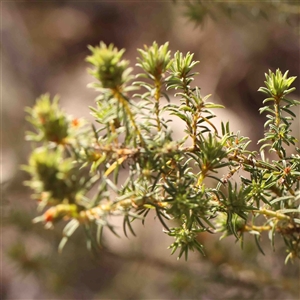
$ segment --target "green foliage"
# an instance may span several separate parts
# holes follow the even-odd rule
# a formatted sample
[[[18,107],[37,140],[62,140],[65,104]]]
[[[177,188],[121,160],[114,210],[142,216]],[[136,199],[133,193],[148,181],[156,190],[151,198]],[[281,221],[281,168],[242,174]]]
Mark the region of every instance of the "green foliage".
[[[95,78],[99,80],[103,88],[109,88],[113,89],[123,85],[129,78],[127,76],[131,69],[127,69],[129,62],[125,60],[121,60],[123,54],[125,50],[118,51],[112,44],[107,47],[102,41],[99,47],[95,47],[89,46],[89,50],[91,50],[92,54],[91,56],[88,56],[86,60],[90,63],[96,67],[90,72]]]
[[[225,18],[234,21],[243,20],[245,19],[258,21],[261,20],[274,20],[280,22],[285,22],[289,24],[298,24],[297,15],[299,15],[299,2],[292,0],[262,1],[232,1],[230,0],[226,1],[212,0],[208,1],[198,0],[194,1],[188,0],[187,0],[177,2],[185,7],[185,16],[197,26],[202,25],[210,18],[214,21],[220,22]],[[175,4],[177,1],[173,0]]]
[[[300,104],[299,101],[287,99],[286,96],[296,89],[294,88],[290,88],[291,85],[296,78],[297,77],[291,77],[287,78],[288,70],[284,75],[277,69],[276,74],[269,72],[269,74],[265,74],[266,77],[265,86],[258,90],[268,95],[268,97],[263,102],[263,104],[268,103],[268,104],[260,109],[260,112],[268,112],[272,114],[267,116],[268,120],[264,125],[270,129],[265,134],[265,138],[259,141],[262,142],[266,142],[261,149],[269,146],[271,151],[276,151],[281,158],[286,157],[285,149],[283,144],[289,145],[291,144],[295,145],[296,141],[296,138],[290,135],[291,129],[290,130],[291,123],[297,115],[289,109],[292,107]],[[286,117],[284,114],[290,115]],[[283,103],[287,103],[284,106]],[[271,141],[271,144],[267,143]]]
[[[55,142],[59,144],[63,143],[68,136],[68,132],[69,126],[68,121],[66,117],[63,112],[59,110],[58,105],[59,97],[55,97],[52,103],[49,96],[50,95],[46,94],[40,97],[37,101],[37,105],[32,109],[28,107],[27,111],[31,116],[27,118],[29,122],[31,122],[37,130],[37,134],[31,133],[27,133],[27,140],[44,141],[50,141]]]
[[[265,137],[260,141],[263,145],[259,154],[248,149],[251,140],[231,131],[229,123],[221,124],[222,130],[220,134],[211,120],[216,117],[212,110],[223,106],[206,101],[210,95],[201,97],[200,88],[191,86],[195,75],[194,68],[199,62],[193,60],[193,54],[176,52],[172,58],[167,43],[161,46],[154,42],[152,46],[137,50],[140,54],[137,65],[142,71],[134,82],[128,62],[122,58],[124,51],[100,42],[100,47],[89,47],[93,54],[86,59],[94,66],[90,73],[99,81],[93,85],[99,92],[95,107],[90,107],[97,125],[88,126],[81,120],[71,118],[60,110],[56,97],[52,103],[47,95],[42,96],[37,102],[33,109],[27,109],[36,132],[28,135],[29,139],[44,143],[39,148],[34,150],[25,169],[32,177],[26,184],[30,186],[45,211],[36,221],[42,221],[49,227],[56,221],[67,222],[60,247],[60,251],[77,228],[83,227],[86,233],[88,248],[97,250],[102,242],[102,233],[105,228],[118,235],[110,220],[110,216],[122,216],[124,235],[135,234],[131,224],[135,220],[144,221],[151,209],[164,227],[164,232],[175,239],[170,247],[173,254],[176,250],[187,259],[189,251],[196,250],[204,254],[205,250],[199,238],[202,233],[220,232],[225,236],[234,235],[236,239],[242,241],[245,234],[252,234],[261,252],[260,239],[263,232],[268,232],[273,247],[275,234],[281,236],[286,245],[287,259],[300,258],[300,214],[299,207],[300,149],[296,147],[296,138],[291,135],[291,123],[296,116],[292,111],[300,102],[285,97],[294,90],[291,85],[295,77],[289,77],[277,70],[275,74],[270,71],[266,78],[266,87],[258,89],[268,95],[260,112],[268,112]],[[175,140],[172,128],[171,115],[184,125],[184,137]],[[277,159],[269,160],[264,153],[265,148],[276,153]],[[180,98],[178,102],[171,102],[170,95]],[[288,151],[284,145],[294,146]],[[132,94],[135,89],[140,93]]]

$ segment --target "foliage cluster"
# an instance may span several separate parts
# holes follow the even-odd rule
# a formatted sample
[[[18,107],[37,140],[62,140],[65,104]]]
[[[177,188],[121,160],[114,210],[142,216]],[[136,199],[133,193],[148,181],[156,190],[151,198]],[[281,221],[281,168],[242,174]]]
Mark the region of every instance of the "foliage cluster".
[[[286,23],[298,29],[299,25],[298,20],[299,12],[299,2],[292,0],[262,1],[246,1],[242,0],[238,1],[224,0],[225,1],[214,0],[206,1],[200,0],[192,1],[188,0],[180,1],[173,0],[173,2],[179,4],[184,7],[186,17],[197,26],[202,25],[210,18],[214,21],[220,21],[229,19],[238,22],[245,19],[250,21],[271,20],[282,23]]]
[[[88,248],[97,251],[101,245],[104,228],[118,235],[111,221],[111,216],[123,217],[123,229],[126,236],[130,233],[135,235],[132,225],[133,220],[140,220],[143,224],[149,212],[153,211],[164,228],[164,232],[175,239],[170,248],[172,253],[178,250],[178,256],[188,258],[189,251],[197,250],[204,254],[204,247],[199,241],[199,234],[221,232],[223,237],[232,235],[242,243],[245,234],[252,234],[259,249],[263,253],[260,243],[262,233],[267,232],[273,246],[275,236],[280,236],[285,242],[288,260],[300,257],[300,213],[299,206],[300,150],[296,145],[297,141],[291,131],[291,124],[296,116],[293,110],[300,102],[286,97],[294,90],[292,84],[296,77],[288,77],[288,72],[283,73],[279,70],[266,74],[265,86],[258,89],[267,95],[259,112],[267,114],[264,138],[259,141],[261,148],[259,152],[249,150],[250,139],[238,133],[233,133],[228,123],[222,123],[220,133],[212,121],[216,116],[212,110],[223,107],[208,101],[209,96],[202,97],[199,87],[193,87],[192,83],[197,74],[194,69],[198,62],[193,60],[193,54],[177,52],[172,56],[167,43],[160,46],[156,43],[138,50],[137,66],[142,72],[133,77],[129,62],[123,58],[124,51],[101,42],[99,46],[89,48],[92,54],[86,58],[91,65],[90,73],[98,80],[91,85],[99,92],[95,107],[90,107],[96,123],[89,126],[85,120],[69,117],[58,105],[58,97],[52,101],[47,93],[37,100],[35,107],[27,109],[34,131],[27,134],[27,139],[35,145],[25,169],[30,175],[27,185],[33,189],[41,215],[33,220],[45,222],[48,228],[59,222],[66,222],[59,247],[60,251],[77,228],[85,229]],[[184,136],[179,139],[174,138],[174,122],[184,127]],[[178,102],[171,102],[173,96],[177,97]],[[265,154],[265,150],[272,153],[269,158]]]

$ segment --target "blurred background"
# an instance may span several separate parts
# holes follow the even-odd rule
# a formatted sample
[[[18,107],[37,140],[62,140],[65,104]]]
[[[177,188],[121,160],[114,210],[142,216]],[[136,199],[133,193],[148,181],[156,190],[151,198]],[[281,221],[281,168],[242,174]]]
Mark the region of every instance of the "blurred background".
[[[25,164],[30,150],[30,145],[24,141],[24,132],[30,128],[25,119],[24,107],[33,105],[39,94],[47,92],[61,95],[61,104],[66,112],[78,117],[84,117],[92,121],[88,106],[93,106],[96,93],[85,86],[94,80],[86,71],[88,66],[84,59],[89,53],[86,45],[96,45],[101,41],[114,44],[119,48],[126,48],[125,58],[135,64],[137,49],[156,41],[160,44],[170,41],[170,50],[195,53],[195,59],[201,61],[196,70],[200,73],[195,82],[201,89],[203,95],[212,94],[211,101],[225,105],[226,109],[220,112],[217,122],[230,120],[234,131],[239,130],[254,141],[251,145],[252,149],[257,149],[256,140],[262,137],[265,118],[257,113],[264,96],[256,91],[263,84],[265,72],[279,68],[284,72],[290,69],[289,76],[299,76],[300,58],[300,7],[296,1],[227,2],[147,1],[83,1],[27,1],[19,2],[1,2],[2,145],[1,212],[1,299],[261,299],[299,300],[299,263],[284,265],[284,247],[277,241],[276,252],[272,251],[267,236],[264,236],[263,245],[266,257],[259,253],[251,237],[245,239],[243,252],[231,237],[219,242],[220,236],[202,235],[198,238],[206,245],[206,258],[196,254],[190,257],[188,263],[183,260],[177,261],[167,248],[173,241],[162,232],[161,223],[149,216],[144,227],[134,224],[138,237],[117,239],[109,234],[104,236],[107,246],[98,257],[92,256],[86,249],[83,231],[78,230],[61,254],[56,253],[61,236],[62,225],[53,230],[45,230],[41,224],[33,225],[31,221],[36,215],[36,204],[30,197],[30,191],[21,184],[27,177],[20,169],[20,165]],[[292,96],[300,100],[299,77],[293,85],[298,89]],[[299,121],[294,129],[299,139]],[[174,123],[174,131],[182,131]]]

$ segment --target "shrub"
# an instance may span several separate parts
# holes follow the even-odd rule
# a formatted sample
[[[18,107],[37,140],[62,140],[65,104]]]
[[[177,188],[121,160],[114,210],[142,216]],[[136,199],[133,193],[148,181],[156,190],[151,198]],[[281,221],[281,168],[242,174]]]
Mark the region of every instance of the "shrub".
[[[258,142],[261,146],[259,152],[249,150],[250,139],[231,131],[229,122],[221,124],[221,133],[211,120],[217,116],[211,111],[223,107],[208,101],[209,95],[202,97],[199,87],[191,85],[197,73],[193,69],[199,62],[193,60],[193,54],[177,52],[172,56],[167,43],[160,46],[156,43],[138,50],[139,56],[137,66],[142,72],[134,77],[128,61],[122,58],[124,51],[101,42],[98,47],[89,47],[91,54],[86,60],[92,65],[90,72],[98,81],[90,85],[99,92],[95,107],[90,108],[97,124],[88,124],[85,120],[70,117],[59,108],[57,97],[52,101],[47,93],[37,100],[35,107],[27,109],[34,131],[27,134],[27,140],[39,145],[30,155],[29,164],[23,168],[31,175],[26,184],[34,190],[33,196],[38,202],[38,208],[44,212],[33,221],[44,222],[48,228],[59,222],[66,222],[60,247],[60,251],[74,231],[81,226],[85,229],[88,248],[97,250],[101,242],[102,233],[105,228],[118,235],[110,221],[110,216],[122,216],[124,235],[135,234],[131,224],[135,220],[145,221],[149,211],[153,210],[164,228],[164,232],[175,239],[170,246],[171,252],[179,251],[180,258],[183,254],[187,260],[189,251],[197,250],[204,254],[205,250],[198,238],[203,232],[222,232],[222,237],[233,235],[242,243],[245,234],[253,235],[259,250],[263,252],[260,243],[262,233],[267,232],[273,247],[275,235],[280,236],[285,242],[287,254],[286,261],[300,257],[300,225],[299,206],[300,150],[296,145],[296,140],[291,131],[291,124],[296,116],[292,109],[300,103],[287,97],[295,88],[291,87],[295,77],[288,77],[288,72],[283,73],[279,70],[265,74],[265,86],[258,89],[267,96],[259,113],[267,113],[264,137]],[[184,125],[184,136],[176,140],[172,126],[171,115]],[[269,158],[265,154],[266,149],[273,154]],[[171,96],[180,100],[173,103]],[[95,188],[96,192],[92,196],[90,191]]]

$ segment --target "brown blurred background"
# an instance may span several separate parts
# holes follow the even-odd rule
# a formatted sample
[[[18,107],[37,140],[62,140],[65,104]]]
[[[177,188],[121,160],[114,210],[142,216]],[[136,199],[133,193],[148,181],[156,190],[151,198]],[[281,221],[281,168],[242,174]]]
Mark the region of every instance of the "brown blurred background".
[[[264,117],[257,114],[264,96],[256,91],[263,84],[265,72],[279,68],[283,71],[290,70],[290,76],[299,76],[300,50],[299,36],[300,20],[300,7],[295,5],[289,12],[285,6],[272,8],[256,3],[249,3],[241,9],[237,4],[231,4],[231,10],[226,11],[216,3],[205,10],[194,7],[189,10],[182,2],[162,1],[105,1],[56,1],[38,1],[10,2],[1,2],[2,100],[2,180],[1,299],[278,299],[283,300],[299,298],[299,264],[284,266],[285,253],[279,240],[274,254],[265,235],[263,243],[266,257],[259,253],[250,237],[246,238],[243,252],[233,239],[218,241],[219,236],[206,236],[200,237],[205,243],[207,256],[191,255],[188,262],[177,261],[167,248],[172,241],[162,231],[160,223],[149,216],[144,227],[135,224],[138,237],[117,239],[109,234],[105,238],[109,250],[103,250],[99,257],[92,257],[86,250],[83,233],[79,229],[60,256],[57,252],[57,246],[61,238],[61,226],[54,230],[46,230],[40,225],[32,225],[31,220],[36,214],[36,205],[30,198],[30,192],[21,184],[27,177],[18,167],[25,163],[31,147],[24,140],[24,132],[30,128],[25,119],[24,107],[33,105],[36,98],[42,93],[59,94],[65,111],[75,116],[91,119],[88,105],[94,105],[95,92],[85,86],[93,80],[86,72],[87,64],[84,60],[89,53],[87,45],[95,45],[102,41],[115,44],[119,48],[126,48],[125,57],[134,64],[137,54],[136,49],[157,40],[158,44],[170,41],[170,50],[195,53],[195,59],[201,61],[196,70],[200,73],[194,83],[201,87],[203,95],[212,94],[212,101],[227,106],[220,114],[217,122],[230,120],[232,128],[253,139],[252,149],[257,149],[255,141],[263,136]],[[299,77],[294,84],[298,89],[292,96],[299,99]],[[295,126],[295,132],[299,136],[299,121]],[[200,26],[194,20],[203,18]]]

